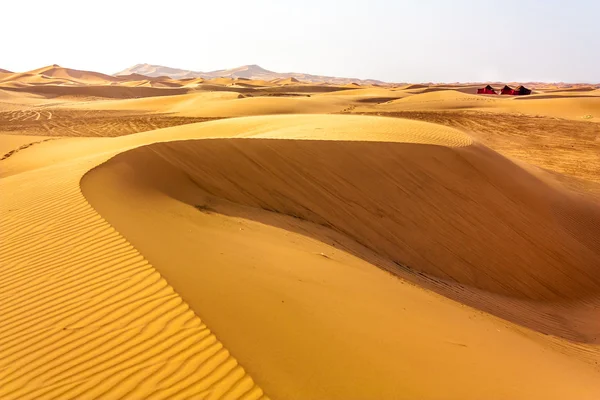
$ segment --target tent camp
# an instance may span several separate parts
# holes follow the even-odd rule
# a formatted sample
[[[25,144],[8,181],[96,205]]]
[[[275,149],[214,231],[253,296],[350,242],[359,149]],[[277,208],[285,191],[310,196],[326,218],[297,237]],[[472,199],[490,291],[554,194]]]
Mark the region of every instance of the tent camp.
[[[518,92],[515,94],[522,95],[530,95],[532,91],[521,85],[514,91]]]
[[[477,94],[497,94],[497,92],[489,85],[487,85],[487,86],[483,88],[477,89]]]
[[[501,90],[501,94],[504,95],[529,95],[533,92],[529,89],[528,89],[521,85],[515,89],[510,88],[509,86],[505,85]]]
[[[516,90],[513,89],[506,85],[501,89],[501,95],[514,95],[518,94]]]

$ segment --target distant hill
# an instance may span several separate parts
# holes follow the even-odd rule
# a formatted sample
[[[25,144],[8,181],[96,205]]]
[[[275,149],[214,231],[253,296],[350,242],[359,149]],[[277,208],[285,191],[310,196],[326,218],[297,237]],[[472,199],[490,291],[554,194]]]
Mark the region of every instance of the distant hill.
[[[0,82],[17,81],[21,83],[36,84],[47,84],[52,83],[59,84],[69,84],[74,85],[81,84],[102,85],[120,81],[120,78],[96,72],[79,70],[60,67],[59,65],[55,64],[21,73],[4,74],[10,76],[0,77]]]
[[[139,74],[151,77],[168,76],[175,79],[198,78],[208,79],[221,77],[236,78],[241,78],[270,81],[275,79],[280,80],[293,78],[301,82],[343,84],[355,83],[363,85],[376,84],[385,84],[385,82],[371,79],[362,80],[362,79],[325,76],[315,75],[300,73],[280,73],[268,70],[256,65],[246,65],[231,69],[226,69],[207,72],[194,71],[179,69],[156,65],[144,64],[138,64],[115,74],[115,76],[135,74]]]
[[[13,72],[0,68],[0,73],[11,73]]]

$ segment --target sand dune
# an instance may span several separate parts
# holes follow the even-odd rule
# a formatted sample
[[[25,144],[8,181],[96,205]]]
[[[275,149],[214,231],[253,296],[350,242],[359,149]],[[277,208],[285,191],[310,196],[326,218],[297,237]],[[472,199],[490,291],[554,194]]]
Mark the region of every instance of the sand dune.
[[[77,85],[78,82],[69,79],[57,78],[53,78],[43,75],[34,74],[26,73],[20,74],[15,74],[5,77],[0,84],[6,87],[16,87],[28,85]]]
[[[385,109],[387,110],[396,108],[404,110],[421,110],[442,109],[446,110],[451,109],[461,109],[479,107],[485,107],[484,104],[489,103],[493,104],[500,100],[496,98],[469,94],[454,90],[437,90],[418,94],[396,100],[386,105]]]
[[[548,90],[544,91],[547,93],[553,93],[557,92],[560,93],[587,92],[592,91],[595,89],[593,86],[583,85],[585,86],[580,86],[568,88],[560,88]]]
[[[383,112],[408,111],[474,110],[507,113],[513,113],[575,119],[580,120],[585,119],[593,122],[600,121],[600,97],[589,92],[578,92],[577,96],[570,93],[564,94],[545,94],[519,97],[479,95],[466,93],[456,90],[438,89],[408,96],[371,108],[364,106],[355,111],[379,111]]]
[[[234,82],[235,85],[238,85],[244,87],[268,87],[273,86],[273,83],[265,80],[259,80],[255,79],[253,80],[245,78],[237,78]]]
[[[407,85],[402,86],[399,88],[403,90],[420,89],[424,89],[428,87],[427,85],[417,84],[409,84]]]
[[[473,145],[462,149],[446,150],[445,146],[468,145],[471,141],[458,132],[437,132],[437,127],[410,121],[370,119],[336,118],[326,117],[305,127],[285,121],[299,121],[295,118],[279,118],[284,127],[269,126],[269,131],[257,133],[256,127],[247,134],[252,137],[311,139],[311,135],[326,140],[364,140],[360,133],[368,130],[372,140],[383,141],[390,137],[386,132],[403,132],[394,139],[407,143],[435,144],[439,146],[369,145],[359,146],[321,143],[313,144],[303,151],[315,158],[310,167],[304,166],[304,175],[290,180],[294,170],[285,171],[275,182],[270,172],[264,175],[260,171],[282,171],[286,164],[264,165],[276,154],[284,154],[289,165],[306,165],[306,160],[293,160],[294,151],[300,152],[305,143],[293,143],[294,148],[268,146],[254,149],[255,142],[195,151],[192,142],[173,149],[168,145],[153,148],[170,160],[203,159],[202,170],[196,170],[189,161],[173,162],[210,194],[241,204],[262,208],[332,226],[379,254],[399,263],[438,276],[494,292],[536,299],[570,299],[600,293],[600,275],[595,272],[600,262],[600,235],[572,235],[572,224],[586,216],[591,232],[600,233],[600,207],[573,199],[541,182],[508,160],[482,147]],[[234,153],[244,146],[259,154],[247,157],[249,164],[241,166],[231,162]],[[343,181],[355,181],[350,189],[327,180],[328,173]],[[406,229],[406,225],[419,226],[419,234]],[[315,134],[313,126],[323,127],[324,135]],[[275,188],[280,197],[272,198],[268,193]],[[393,173],[389,181],[384,180],[387,171]],[[345,210],[339,202],[354,205]],[[531,246],[535,249],[527,251],[514,250]],[[354,170],[352,160],[361,160]],[[310,187],[303,187],[300,182],[311,182]],[[356,181],[362,173],[366,181]],[[264,166],[256,171],[252,164]],[[368,198],[361,197],[360,193],[368,193]],[[318,188],[329,188],[324,193]],[[252,162],[254,156],[261,160]]]
[[[149,112],[164,113],[192,112],[195,110],[200,110],[203,105],[210,102],[217,102],[225,100],[233,100],[239,97],[239,93],[228,91],[220,91],[218,92],[204,92],[176,95],[165,97],[151,97],[134,99],[114,100],[97,101],[84,103],[74,103],[69,107],[81,109],[108,110],[114,110],[118,111],[129,110]]]
[[[0,336],[0,397],[7,399],[127,397],[136,398],[206,395],[217,397],[222,395],[260,397],[261,392],[206,327],[138,252],[134,249],[89,206],[79,191],[78,181],[93,160],[87,159],[63,164],[2,179],[0,183],[4,196],[0,205],[3,247],[0,253],[3,295]]]
[[[192,79],[181,80],[184,86],[189,87],[194,87],[205,82],[203,78],[190,78]]]
[[[127,81],[121,85],[128,86],[136,86],[134,87],[144,86],[158,88],[178,88],[184,86],[178,82],[165,81],[155,80],[156,81],[148,80],[141,81]]]
[[[284,85],[295,84],[300,83],[301,82],[297,79],[292,77],[288,78],[282,79],[277,79],[272,82],[280,84]]]
[[[524,101],[520,98],[515,98],[514,101],[508,102],[502,106],[509,111],[533,115],[545,115],[555,117],[576,119],[580,120],[584,119],[593,122],[600,122],[600,96],[588,97],[576,96],[578,97],[547,99],[549,98],[535,99]]]
[[[215,78],[207,79],[204,81],[209,84],[213,84],[226,86],[234,83],[236,79],[232,78],[220,77],[219,78]]]
[[[84,99],[89,98],[93,99],[102,98],[112,98],[121,99],[143,97],[147,97],[168,96],[186,93],[188,92],[188,88],[167,88],[141,87],[130,87],[122,85],[78,86],[73,86],[48,84],[41,86],[29,86],[5,88],[9,90],[25,93],[32,93],[50,97],[79,97]]]
[[[577,91],[571,92],[565,92],[561,91],[559,92],[545,93],[541,93],[533,94],[528,96],[520,97],[515,98],[514,100],[523,101],[521,100],[544,99],[549,99],[560,98],[564,99],[569,98],[576,98],[595,97],[599,97],[588,91],[582,92]]]
[[[177,89],[183,86],[180,82],[167,78],[149,78],[139,74],[122,77],[116,77],[95,72],[63,68],[57,65],[53,65],[22,73],[4,74],[0,77],[0,87],[21,92],[29,92],[46,96],[75,96],[95,98],[99,97],[112,98],[126,98],[169,95],[187,93],[188,89],[179,89],[179,91],[169,91],[151,90],[154,88]]]
[[[153,80],[157,79],[157,78],[137,73],[133,73],[131,74],[123,75],[119,75],[119,78],[125,81]]]
[[[435,398],[449,390],[460,398],[481,398],[487,388],[512,398],[560,398],[555,386],[546,392],[538,372],[522,362],[536,359],[547,368],[541,375],[566,372],[561,354],[542,352],[543,338],[525,339],[512,325],[492,319],[472,320],[473,311],[398,281],[373,267],[379,262],[394,261],[461,283],[519,297],[557,300],[597,294],[599,278],[594,272],[600,249],[593,239],[577,236],[569,222],[583,206],[548,187],[505,159],[471,142],[461,133],[433,125],[379,118],[318,116],[303,128],[302,117],[263,117],[214,122],[198,126],[196,134],[244,131],[253,139],[208,140],[159,143],[124,153],[84,177],[83,192],[103,215],[154,263],[190,304],[225,341],[269,393],[281,398],[341,398],[396,397],[409,393],[416,397]],[[560,382],[580,382],[580,386],[565,385],[557,389],[592,398],[600,389],[591,384],[596,378],[586,364],[574,364],[578,374]],[[447,361],[432,374],[426,360],[434,355]],[[554,202],[569,201],[563,215],[553,215]],[[504,348],[502,364],[485,362],[498,357],[494,348]],[[482,343],[483,331],[493,331],[493,343]],[[439,383],[434,387],[424,384],[424,375]],[[161,134],[172,139],[177,128],[170,128]],[[579,258],[563,266],[567,255]],[[597,232],[600,226],[593,222],[589,233]],[[478,373],[469,369],[472,362],[478,364]],[[397,143],[380,143],[393,136]],[[313,129],[323,125],[324,136]],[[459,357],[449,356],[466,347]],[[327,139],[294,141],[274,139]],[[329,342],[325,352],[318,343]],[[512,390],[498,382],[511,382]],[[514,251],[521,246],[533,252]],[[468,369],[470,385],[463,380]],[[392,315],[402,312],[402,321]],[[308,351],[318,345],[318,354]],[[127,201],[119,194],[128,191]],[[406,380],[392,379],[401,374]]]
[[[166,99],[153,98],[116,101],[97,102],[85,104],[75,104],[74,108],[89,108],[109,110],[134,110],[167,113],[175,113],[181,116],[208,117],[229,117],[274,114],[311,113],[326,113],[342,111],[348,105],[347,101],[343,100],[314,97],[309,98],[303,97],[255,97],[241,98],[237,92],[200,92],[187,95],[177,96],[170,96]]]
[[[18,115],[31,113],[33,114],[39,112],[31,109],[50,107],[60,104],[64,101],[57,99],[50,99],[45,96],[38,94],[9,90],[0,89],[0,134],[10,131],[10,133],[19,134],[18,132],[12,132],[8,126],[5,123],[8,118],[9,122],[13,116],[6,117],[11,114]]]
[[[80,83],[89,84],[100,84],[118,81],[119,79],[115,77],[97,72],[76,70],[61,67],[55,64],[54,65],[31,71],[28,73],[41,75],[54,78],[61,78],[75,81]]]
[[[345,107],[345,102],[335,102],[313,98],[276,98],[255,97],[249,98],[230,100],[217,103],[212,103],[200,110],[192,110],[184,112],[187,115],[221,117],[247,116],[256,115],[281,114],[314,113],[329,113],[342,111]]]
[[[124,86],[131,87],[137,87],[141,86],[152,87],[152,82],[149,80],[130,80],[126,82],[125,81],[122,85]]]
[[[12,81],[33,82],[37,82],[49,79],[58,80],[64,82],[69,82],[81,84],[92,84],[96,85],[101,84],[107,84],[119,81],[119,79],[112,76],[90,71],[83,71],[65,68],[63,68],[57,65],[53,65],[22,73],[15,74],[0,80],[0,82]]]
[[[318,94],[317,96],[336,97],[349,102],[348,107],[359,107],[364,104],[378,104],[390,102],[405,97],[413,95],[404,91],[385,88],[358,88],[360,89],[355,89]]]
[[[399,98],[403,96],[403,92],[394,89],[382,88],[356,88],[354,89],[347,90],[318,94],[321,96],[348,96],[371,97],[393,97],[395,96]]]
[[[9,105],[14,105],[14,106],[31,104],[32,103],[41,103],[46,101],[42,96],[26,93],[22,93],[14,92],[10,90],[4,90],[0,89],[0,102]]]

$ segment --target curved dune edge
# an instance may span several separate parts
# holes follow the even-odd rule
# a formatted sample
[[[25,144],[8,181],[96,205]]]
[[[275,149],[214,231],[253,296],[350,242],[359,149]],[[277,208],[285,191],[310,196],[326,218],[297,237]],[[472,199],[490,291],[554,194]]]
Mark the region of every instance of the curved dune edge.
[[[154,262],[183,297],[202,315],[271,394],[284,398],[371,396],[390,398],[407,395],[437,398],[451,392],[461,398],[480,398],[492,392],[513,398],[558,398],[575,393],[581,398],[594,398],[600,391],[596,368],[548,350],[549,342],[523,329],[479,313],[475,319],[472,310],[410,286],[336,247],[349,244],[342,234],[328,231],[328,221],[318,221],[297,210],[281,210],[282,204],[265,203],[264,192],[274,191],[287,199],[280,187],[270,186],[258,170],[288,178],[291,184],[313,181],[287,175],[256,155],[261,144],[283,158],[289,155],[280,145],[321,147],[331,156],[334,143],[290,142],[278,140],[263,141],[257,137],[281,138],[287,135],[250,132],[251,140],[211,140],[159,143],[124,153],[88,173],[81,183],[90,202]],[[242,185],[251,175],[263,188]],[[556,374],[562,385],[550,387],[545,384]],[[411,144],[406,154],[419,154],[419,144]],[[329,241],[313,241],[315,230]],[[295,270],[309,268],[309,275],[297,276]],[[309,163],[295,163],[294,168],[305,171]],[[471,349],[456,355],[454,347]],[[128,199],[114,197],[125,190]],[[247,199],[230,198],[236,192]],[[569,345],[558,340],[557,348]],[[392,143],[371,143],[390,147]],[[431,362],[437,366],[434,374],[431,370]],[[339,186],[328,187],[334,194]],[[370,158],[371,151],[359,153]],[[171,249],[167,259],[163,249]],[[311,160],[322,160],[317,153]],[[244,158],[250,163],[236,164]],[[465,152],[477,151],[465,146]],[[424,146],[431,150],[440,146]],[[309,282],[309,288],[299,288]]]
[[[193,397],[258,399],[264,397],[262,391],[212,333],[151,265],[87,203],[79,188],[80,177],[91,168],[107,159],[107,155],[100,155],[20,174],[0,180],[1,201],[0,206],[2,245],[0,252],[0,393],[1,399],[80,398],[111,398],[152,399]]]
[[[287,126],[304,126],[306,137],[331,118],[372,126],[375,118],[357,117],[313,117],[308,120],[292,116],[241,119],[227,124],[194,124],[176,129],[166,129],[113,139],[76,139],[42,143],[3,161],[4,176],[0,183],[2,198],[0,205],[2,248],[0,252],[0,281],[2,300],[0,318],[0,397],[8,399],[106,397],[152,398],[185,397],[201,394],[207,398],[261,398],[262,392],[222,345],[145,259],[88,205],[79,188],[79,180],[88,170],[123,151],[156,141],[201,137],[258,134]],[[364,140],[379,140],[379,135],[366,128]],[[397,121],[383,135],[393,135],[404,122]],[[428,124],[407,123],[418,128]],[[450,138],[457,133],[450,129]]]
[[[320,140],[370,141],[437,144],[445,146],[466,146],[472,144],[472,138],[456,129],[424,122],[405,119],[355,115],[314,115],[276,115],[245,117],[182,125],[115,138],[63,138],[60,144],[44,143],[34,152],[29,151],[20,153],[18,159],[11,159],[3,164],[0,173],[0,178],[62,162],[103,152],[109,157],[129,149],[156,142],[206,138],[251,137]]]
[[[582,299],[600,294],[600,273],[596,270],[600,262],[600,206],[572,197],[542,181],[493,151],[478,145],[454,148],[427,144],[423,137],[414,137],[414,142],[356,142],[340,140],[271,140],[279,136],[287,138],[303,137],[302,129],[298,128],[295,136],[285,134],[286,129],[252,135],[252,141],[236,138],[162,142],[129,151],[134,161],[128,163],[128,152],[117,156],[117,162],[129,164],[131,169],[144,167],[156,171],[155,165],[169,166],[187,176],[191,183],[208,194],[234,203],[292,216],[334,229],[398,265],[407,265],[419,271],[498,294],[534,300],[557,301]],[[183,188],[159,186],[156,190],[191,205],[203,205],[187,196],[190,184]],[[432,136],[429,143],[438,143],[437,136]]]

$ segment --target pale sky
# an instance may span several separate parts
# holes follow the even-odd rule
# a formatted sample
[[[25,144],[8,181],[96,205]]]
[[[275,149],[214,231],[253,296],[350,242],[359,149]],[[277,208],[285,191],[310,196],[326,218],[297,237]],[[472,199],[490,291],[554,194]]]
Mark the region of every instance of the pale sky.
[[[20,72],[55,63],[65,67],[103,72],[111,74],[138,63],[148,63],[198,71],[207,71],[253,64],[278,72],[298,72],[345,77],[370,78],[394,82],[522,81],[600,82],[600,0],[346,0],[289,1],[251,0],[205,1],[53,0],[3,1],[0,7],[0,68]]]

